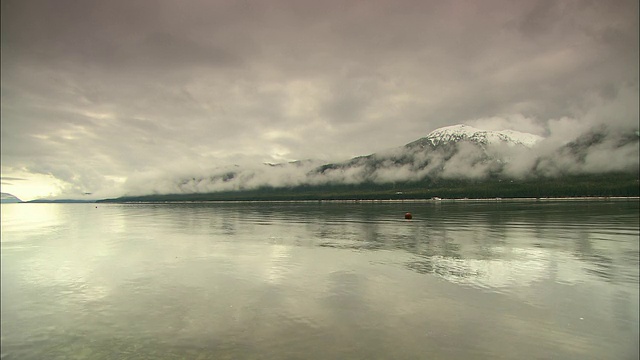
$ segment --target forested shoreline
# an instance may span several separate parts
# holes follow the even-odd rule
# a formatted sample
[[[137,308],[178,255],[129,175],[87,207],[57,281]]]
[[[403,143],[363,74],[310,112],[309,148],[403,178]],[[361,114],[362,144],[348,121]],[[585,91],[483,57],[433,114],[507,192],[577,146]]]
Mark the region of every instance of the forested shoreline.
[[[475,180],[426,179],[414,182],[343,184],[305,185],[278,188],[268,187],[253,189],[207,193],[173,194],[156,194],[137,196],[127,196],[111,199],[104,199],[96,202],[160,202],[183,201],[259,201],[314,200],[389,200],[442,198],[453,199],[525,198],[600,197],[640,197],[640,186],[637,174],[607,174],[605,175],[586,175],[557,178],[506,179],[498,178]]]

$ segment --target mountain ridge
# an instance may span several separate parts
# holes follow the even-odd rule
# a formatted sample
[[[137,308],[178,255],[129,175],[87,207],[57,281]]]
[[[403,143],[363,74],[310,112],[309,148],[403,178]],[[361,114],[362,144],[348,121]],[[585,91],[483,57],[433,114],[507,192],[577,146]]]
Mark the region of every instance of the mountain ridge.
[[[361,181],[398,181],[400,176],[395,176],[389,172],[397,171],[401,173],[411,172],[413,180],[418,180],[426,176],[441,177],[464,177],[466,171],[459,171],[455,168],[469,168],[475,171],[467,173],[473,177],[481,177],[500,170],[509,163],[510,159],[502,154],[506,151],[514,151],[525,152],[531,150],[538,143],[544,140],[541,136],[510,130],[492,131],[478,129],[468,125],[460,124],[435,129],[426,136],[402,146],[364,156],[359,156],[343,162],[325,164],[311,171],[311,175],[318,174],[341,177],[335,172],[357,169],[361,169],[358,175]]]
[[[23,201],[17,197],[11,194],[2,192],[1,194],[0,192],[0,203],[22,203]]]
[[[439,128],[431,132],[426,136],[414,142],[424,141],[428,141],[435,146],[442,144],[467,140],[485,145],[494,145],[500,143],[505,143],[511,145],[522,145],[531,147],[544,138],[537,135],[511,130],[503,130],[497,131],[483,130],[464,124],[458,124]]]

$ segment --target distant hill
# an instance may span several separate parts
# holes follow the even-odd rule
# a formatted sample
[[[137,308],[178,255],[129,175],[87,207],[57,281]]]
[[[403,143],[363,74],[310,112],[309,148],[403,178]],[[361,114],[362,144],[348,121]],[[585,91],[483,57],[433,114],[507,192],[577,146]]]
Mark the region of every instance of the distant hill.
[[[24,202],[12,194],[6,193],[0,193],[0,203],[21,203]]]
[[[94,200],[87,200],[67,199],[34,199],[36,200],[31,200],[26,203],[93,203],[96,201]]]

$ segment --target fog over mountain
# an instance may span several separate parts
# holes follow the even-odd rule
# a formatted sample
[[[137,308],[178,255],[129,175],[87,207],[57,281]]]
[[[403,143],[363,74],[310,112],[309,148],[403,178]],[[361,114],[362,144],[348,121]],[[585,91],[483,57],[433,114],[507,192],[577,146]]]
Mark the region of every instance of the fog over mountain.
[[[572,141],[558,145],[551,139],[546,139],[540,136],[511,130],[495,131],[482,130],[466,125],[455,125],[435,130],[426,136],[406,145],[336,163],[324,164],[320,161],[310,160],[276,164],[235,165],[211,169],[203,172],[179,173],[158,171],[131,177],[124,185],[128,195],[198,193],[255,189],[261,187],[292,187],[302,185],[384,183],[418,181],[426,178],[455,179],[485,179],[491,176],[515,179],[615,172],[638,172],[640,157],[639,138],[637,133],[605,126],[599,126],[579,135]]]

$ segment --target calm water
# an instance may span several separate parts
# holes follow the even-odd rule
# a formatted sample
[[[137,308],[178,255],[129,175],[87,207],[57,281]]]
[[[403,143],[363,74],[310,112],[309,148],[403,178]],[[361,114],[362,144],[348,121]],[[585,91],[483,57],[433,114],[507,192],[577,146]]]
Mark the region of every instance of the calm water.
[[[1,348],[3,359],[511,359],[638,359],[639,313],[639,200],[621,201],[370,203],[108,204],[2,204],[1,273]],[[403,220],[405,211],[413,212],[413,220]]]

